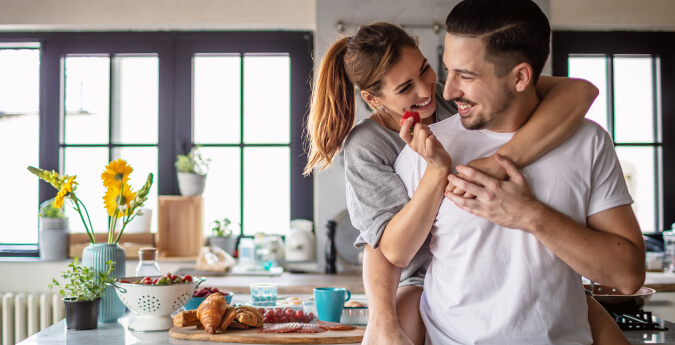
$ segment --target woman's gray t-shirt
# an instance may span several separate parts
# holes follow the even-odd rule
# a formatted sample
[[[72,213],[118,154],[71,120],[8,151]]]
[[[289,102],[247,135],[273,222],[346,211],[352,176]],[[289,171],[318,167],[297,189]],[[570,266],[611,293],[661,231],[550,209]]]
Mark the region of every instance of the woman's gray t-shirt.
[[[365,119],[356,124],[345,140],[344,146],[347,204],[353,226],[360,230],[360,236],[356,239],[355,246],[359,249],[367,244],[377,249],[382,234],[388,223],[409,201],[406,189],[393,169],[394,162],[406,144],[397,133],[386,128],[371,119]],[[423,286],[424,277],[431,259],[429,248],[429,236],[406,268],[402,270],[399,286],[412,285]],[[435,95],[437,107],[436,112],[436,121],[441,121],[455,114],[457,110],[452,103],[444,100],[442,96],[443,84],[437,83]]]

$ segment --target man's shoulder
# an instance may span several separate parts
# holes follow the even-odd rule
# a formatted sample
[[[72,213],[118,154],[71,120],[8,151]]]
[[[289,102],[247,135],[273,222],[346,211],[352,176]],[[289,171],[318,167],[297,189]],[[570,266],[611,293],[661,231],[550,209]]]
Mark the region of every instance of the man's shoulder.
[[[579,127],[571,137],[569,141],[587,145],[594,142],[594,146],[600,147],[609,142],[613,142],[608,132],[601,126],[595,122],[588,119],[584,119]]]

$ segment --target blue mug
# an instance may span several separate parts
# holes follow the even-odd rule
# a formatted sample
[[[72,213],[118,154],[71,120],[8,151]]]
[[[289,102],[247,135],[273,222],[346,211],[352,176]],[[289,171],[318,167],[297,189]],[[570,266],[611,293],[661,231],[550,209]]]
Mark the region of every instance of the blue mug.
[[[314,288],[314,297],[319,321],[340,322],[345,302],[351,298],[351,292],[345,288],[329,287],[322,288]]]

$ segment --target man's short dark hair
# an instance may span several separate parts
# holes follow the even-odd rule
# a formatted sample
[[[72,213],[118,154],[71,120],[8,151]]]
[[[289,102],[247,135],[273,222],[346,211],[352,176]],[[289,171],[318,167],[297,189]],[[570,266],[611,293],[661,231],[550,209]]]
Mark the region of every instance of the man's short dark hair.
[[[454,7],[446,19],[446,29],[449,34],[482,38],[486,45],[486,61],[493,63],[496,67],[497,76],[503,76],[519,63],[526,62],[530,64],[533,70],[535,85],[542,70],[550,52],[549,48],[551,29],[547,18],[538,6],[531,0],[464,0]]]

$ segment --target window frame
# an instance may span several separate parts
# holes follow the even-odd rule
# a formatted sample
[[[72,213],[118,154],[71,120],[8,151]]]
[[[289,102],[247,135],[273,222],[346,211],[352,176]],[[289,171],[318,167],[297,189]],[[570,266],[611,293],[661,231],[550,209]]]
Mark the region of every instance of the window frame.
[[[159,195],[180,195],[174,163],[176,155],[188,152],[192,146],[192,54],[207,48],[215,52],[238,53],[288,53],[291,61],[291,124],[290,151],[291,155],[290,188],[291,219],[314,219],[314,209],[313,176],[305,177],[302,173],[307,158],[303,146],[303,130],[309,108],[313,70],[313,33],[309,31],[169,31],[165,32],[62,32],[0,33],[0,42],[39,42],[41,51],[40,68],[39,105],[40,119],[39,168],[60,171],[61,165],[60,151],[63,146],[60,137],[63,107],[61,91],[63,87],[62,72],[62,58],[68,55],[79,54],[156,54],[159,60],[158,121],[158,174],[155,186]],[[35,244],[17,245],[25,249],[17,250],[16,245],[0,244],[0,256],[39,256]],[[39,181],[38,204],[55,196],[56,192],[47,182]],[[110,153],[114,147],[129,146],[111,142],[107,145]]]
[[[659,161],[655,158],[655,173],[658,177],[656,183],[661,185],[661,199],[657,201],[656,213],[661,213],[655,216],[656,232],[649,235],[658,235],[668,227],[675,222],[675,181],[666,178],[675,174],[675,137],[671,134],[675,133],[675,99],[665,95],[675,95],[675,33],[665,32],[630,32],[624,31],[602,32],[574,31],[554,31],[552,37],[552,58],[553,76],[568,76],[568,56],[573,55],[603,55],[608,57],[638,55],[649,55],[660,59],[659,72],[654,68],[651,74],[659,73],[661,94],[654,96],[661,99],[660,120],[658,116],[658,111],[655,106],[655,126],[660,122],[661,133],[655,133],[655,143],[618,143],[614,146],[633,147],[644,146],[661,147],[661,163],[659,171]],[[614,119],[612,95],[608,97],[608,110],[610,114],[608,131],[613,132],[613,123]],[[611,91],[614,86],[610,83],[607,88]],[[608,75],[609,82],[612,75]],[[657,190],[657,199],[659,194]]]

